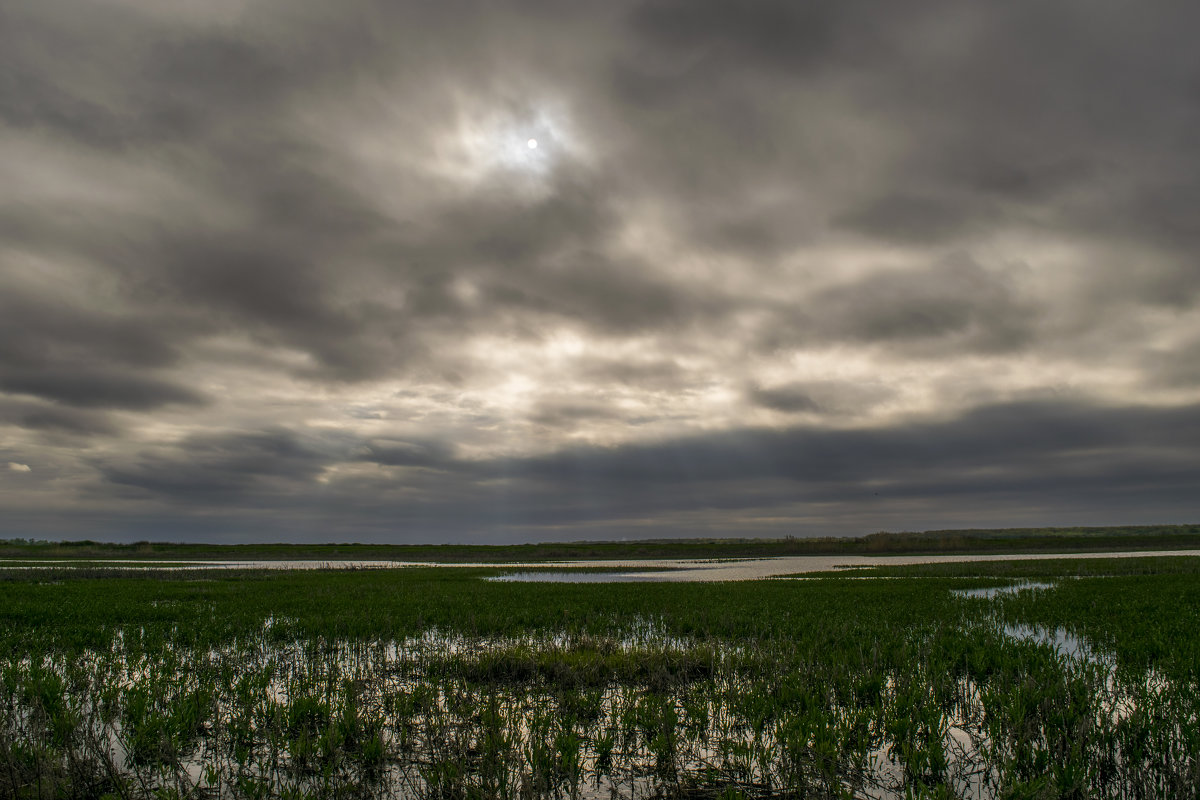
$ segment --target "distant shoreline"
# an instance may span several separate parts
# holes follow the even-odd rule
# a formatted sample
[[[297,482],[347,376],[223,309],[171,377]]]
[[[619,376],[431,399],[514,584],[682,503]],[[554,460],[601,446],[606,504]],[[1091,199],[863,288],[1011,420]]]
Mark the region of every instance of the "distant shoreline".
[[[497,545],[444,544],[306,544],[282,543],[227,544],[152,542],[112,543],[88,541],[62,541],[0,540],[0,559],[261,560],[338,560],[379,559],[410,561],[502,563],[548,561],[665,558],[703,559],[817,555],[956,554],[982,555],[1049,552],[1080,553],[1120,550],[1180,550],[1200,548],[1200,524],[1141,526],[977,529],[893,533],[882,532],[860,537],[784,538],[771,539],[717,538],[621,541],[592,541]]]

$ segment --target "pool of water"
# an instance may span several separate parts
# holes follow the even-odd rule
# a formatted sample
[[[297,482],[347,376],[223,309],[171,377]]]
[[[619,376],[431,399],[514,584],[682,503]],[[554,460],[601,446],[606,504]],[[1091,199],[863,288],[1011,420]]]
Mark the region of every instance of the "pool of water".
[[[651,573],[627,572],[592,572],[570,571],[533,571],[531,572],[520,572],[490,577],[485,580],[496,582],[537,583],[605,583],[658,582],[662,580]]]
[[[1003,629],[1005,635],[1011,639],[1047,645],[1063,656],[1095,662],[1099,662],[1102,657],[1086,640],[1067,630],[1060,628],[1050,628],[1025,624],[1006,624]]]
[[[990,599],[1003,594],[1015,594],[1022,591],[1052,589],[1056,584],[1044,582],[1024,582],[1005,586],[983,588],[951,590],[953,595],[960,597],[967,598]]]

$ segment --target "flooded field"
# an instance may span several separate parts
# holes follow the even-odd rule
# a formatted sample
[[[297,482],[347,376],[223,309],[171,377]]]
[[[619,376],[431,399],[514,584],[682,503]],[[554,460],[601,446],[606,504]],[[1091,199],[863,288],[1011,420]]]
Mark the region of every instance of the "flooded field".
[[[929,564],[949,564],[1043,560],[1072,560],[1106,558],[1137,558],[1179,556],[1200,556],[1200,550],[1166,550],[1077,553],[973,554],[870,556],[853,555],[723,559],[639,559],[552,561],[498,563],[463,562],[451,563],[385,560],[157,560],[148,564],[144,561],[111,559],[82,561],[76,559],[0,560],[0,569],[59,569],[70,566],[184,570],[287,570],[380,569],[413,567],[464,568],[503,568],[511,572],[491,579],[508,582],[686,582],[741,581],[839,570]]]
[[[794,797],[1191,797],[1200,789],[1200,560],[1193,558],[1090,559],[891,565],[887,580],[818,576],[802,580],[609,583],[598,573],[574,573],[576,584],[480,580],[522,574],[509,568],[304,571],[226,569],[97,574],[76,570],[0,571],[0,611],[5,659],[0,665],[0,797],[304,797],[503,798]]]

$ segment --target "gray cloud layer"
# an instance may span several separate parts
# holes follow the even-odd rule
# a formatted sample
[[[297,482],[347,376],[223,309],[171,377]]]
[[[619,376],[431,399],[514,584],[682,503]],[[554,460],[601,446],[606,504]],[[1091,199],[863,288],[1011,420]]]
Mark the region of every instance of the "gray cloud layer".
[[[951,525],[1194,520],[1200,330],[1200,153],[1200,57],[1189,39],[1200,18],[1194,3],[1018,2],[1000,4],[845,2],[391,3],[219,2],[176,7],[140,0],[52,0],[0,8],[0,336],[0,460],[30,466],[0,478],[1,535],[503,541],[650,534],[825,533]]]

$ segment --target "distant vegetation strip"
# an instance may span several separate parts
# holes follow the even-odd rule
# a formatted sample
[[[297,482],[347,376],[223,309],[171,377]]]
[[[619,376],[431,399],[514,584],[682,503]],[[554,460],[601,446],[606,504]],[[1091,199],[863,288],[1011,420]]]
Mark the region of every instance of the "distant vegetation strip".
[[[1200,524],[1142,526],[980,529],[915,532],[880,532],[856,538],[725,538],[537,543],[502,545],[434,544],[312,544],[278,543],[229,544],[153,542],[115,543],[87,541],[0,540],[0,559],[186,559],[231,561],[248,560],[382,560],[448,562],[512,562],[611,559],[689,558],[694,559],[821,555],[947,553],[1088,552],[1200,548]]]

